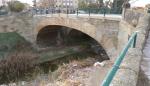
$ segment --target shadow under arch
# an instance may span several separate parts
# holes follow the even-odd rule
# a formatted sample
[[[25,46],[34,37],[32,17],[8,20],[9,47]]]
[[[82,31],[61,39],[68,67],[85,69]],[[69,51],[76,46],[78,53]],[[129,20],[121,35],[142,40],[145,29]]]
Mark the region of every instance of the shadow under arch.
[[[68,46],[83,45],[88,45],[90,49],[91,50],[97,54],[99,54],[106,57],[107,58],[104,58],[108,60],[109,58],[105,50],[102,46],[97,40],[85,33],[76,29],[64,26],[58,25],[48,25],[46,26],[42,28],[41,28],[37,35],[36,42],[39,47],[52,47],[57,46],[55,47],[64,46]]]

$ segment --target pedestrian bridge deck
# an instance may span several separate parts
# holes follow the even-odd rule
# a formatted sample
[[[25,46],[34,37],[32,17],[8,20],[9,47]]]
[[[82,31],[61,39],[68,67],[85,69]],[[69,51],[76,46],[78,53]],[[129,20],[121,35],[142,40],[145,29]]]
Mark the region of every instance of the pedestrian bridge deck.
[[[91,15],[87,14],[78,14],[80,15],[74,14],[65,14],[59,13],[61,14],[48,14],[38,15],[34,15],[35,17],[38,16],[38,17],[41,16],[45,17],[43,16],[50,17],[67,17],[71,18],[76,17],[91,18],[95,18],[102,19],[104,18],[110,20],[116,20],[120,21],[122,19],[122,15],[118,14],[108,14],[104,16],[103,14],[89,14]]]

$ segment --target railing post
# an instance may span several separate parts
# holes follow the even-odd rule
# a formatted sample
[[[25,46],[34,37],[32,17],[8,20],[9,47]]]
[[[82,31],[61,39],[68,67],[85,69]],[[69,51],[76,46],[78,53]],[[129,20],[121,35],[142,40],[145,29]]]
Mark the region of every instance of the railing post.
[[[77,17],[79,15],[78,11],[78,7],[77,10]]]
[[[52,18],[52,7],[50,10],[51,16]]]
[[[131,48],[135,48],[136,47],[136,43],[137,33],[133,39],[135,40],[132,41]]]
[[[60,5],[59,7],[59,18],[60,16]]]
[[[67,8],[67,18],[68,16],[68,6]]]
[[[90,15],[91,11],[90,13],[90,8],[88,8],[89,10],[89,17]]]

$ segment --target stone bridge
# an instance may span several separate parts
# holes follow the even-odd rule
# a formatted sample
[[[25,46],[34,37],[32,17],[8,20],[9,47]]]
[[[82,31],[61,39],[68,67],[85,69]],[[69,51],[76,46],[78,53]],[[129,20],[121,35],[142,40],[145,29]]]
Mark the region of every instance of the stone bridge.
[[[58,16],[38,16],[28,17],[23,15],[23,16],[17,15],[19,16],[0,17],[0,33],[7,32],[11,32],[15,31],[17,32],[25,38],[32,43],[36,45],[38,34],[40,34],[43,29],[48,26],[51,27],[55,26],[59,26],[69,28],[68,33],[72,30],[77,30],[91,37],[96,40],[99,44],[101,44],[110,58],[111,58],[112,62],[119,53],[123,48],[127,42],[132,33],[132,32],[139,31],[137,38],[136,48],[132,49],[132,47],[127,54],[125,58],[112,83],[113,86],[137,86],[138,77],[140,78],[141,74],[139,73],[140,67],[141,58],[143,57],[143,52],[142,54],[143,49],[147,36],[147,34],[149,30],[150,22],[149,23],[150,17],[148,16],[138,16],[138,14],[135,15],[137,16],[130,14],[132,15],[126,16],[125,14],[125,18],[124,20],[119,17],[112,17],[92,16],[78,16],[78,17],[73,15],[69,16],[60,15]],[[101,76],[98,74],[101,74],[99,70],[96,74],[96,80],[98,80],[98,76]],[[98,82],[98,86],[99,86],[99,81],[96,82]],[[132,13],[134,12],[129,12]],[[52,28],[47,28],[50,29]]]
[[[89,17],[85,16],[78,17],[74,16],[69,17],[63,15],[59,16],[52,16],[54,17],[48,16],[38,16],[30,17],[16,16],[18,17],[14,16],[2,18],[1,17],[0,22],[4,22],[0,24],[0,28],[2,28],[0,31],[1,32],[5,32],[16,31],[19,33],[29,41],[35,44],[36,44],[37,37],[40,32],[44,27],[49,26],[63,26],[71,29],[70,30],[70,31],[74,29],[86,34],[96,40],[105,50],[109,57],[113,57],[116,54],[118,46],[118,37],[120,22],[120,17],[116,18],[111,17],[113,18],[107,17],[105,18],[97,16],[93,16]]]

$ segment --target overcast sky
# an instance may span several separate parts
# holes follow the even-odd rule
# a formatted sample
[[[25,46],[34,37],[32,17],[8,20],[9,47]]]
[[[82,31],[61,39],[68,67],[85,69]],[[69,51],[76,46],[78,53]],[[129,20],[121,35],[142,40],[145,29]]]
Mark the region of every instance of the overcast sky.
[[[139,7],[143,6],[142,7],[146,5],[146,4],[150,4],[150,0],[138,0],[137,2],[133,3],[132,2],[132,6],[141,6]]]
[[[149,3],[150,5],[150,0],[139,0],[136,2],[132,3],[132,7],[135,6],[144,6]],[[31,2],[34,0],[18,0],[25,3],[29,3],[30,5],[34,4]],[[136,0],[132,0],[134,1]]]
[[[27,3],[31,5],[34,3],[32,1],[34,0],[17,0],[23,2],[23,3]]]

